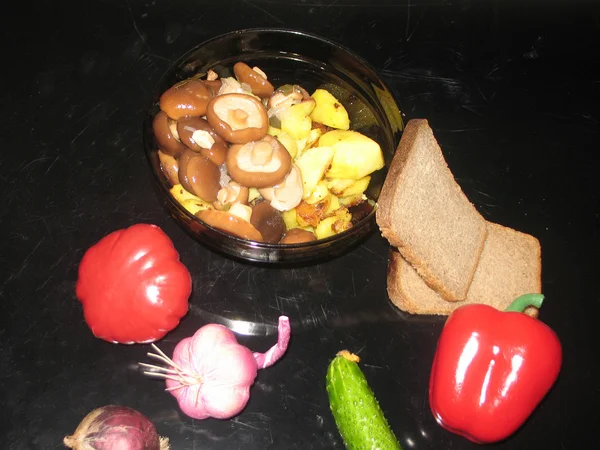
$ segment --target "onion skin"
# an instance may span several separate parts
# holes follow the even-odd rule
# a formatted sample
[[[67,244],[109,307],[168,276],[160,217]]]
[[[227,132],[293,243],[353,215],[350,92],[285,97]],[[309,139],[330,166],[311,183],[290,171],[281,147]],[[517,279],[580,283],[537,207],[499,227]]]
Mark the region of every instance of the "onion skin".
[[[169,439],[161,438],[152,422],[145,416],[139,412],[127,406],[109,405],[92,410],[79,424],[73,435],[64,437],[63,443],[66,447],[76,450],[169,450]]]
[[[182,411],[191,418],[204,419],[211,417],[219,419],[228,419],[240,413],[246,405],[249,399],[251,387],[259,370],[270,366],[279,360],[285,353],[289,342],[291,331],[288,317],[283,316],[279,318],[278,335],[278,342],[265,353],[253,352],[238,343],[234,334],[225,326],[218,324],[209,324],[202,327],[191,337],[186,338],[179,342],[175,348],[171,362],[171,368],[177,375],[166,379],[167,390],[176,398]]]

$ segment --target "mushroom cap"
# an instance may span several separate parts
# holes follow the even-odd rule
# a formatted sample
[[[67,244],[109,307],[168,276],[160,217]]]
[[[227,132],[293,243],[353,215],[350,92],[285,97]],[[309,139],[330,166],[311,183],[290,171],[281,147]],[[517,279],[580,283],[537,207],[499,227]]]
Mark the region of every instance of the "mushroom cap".
[[[292,166],[291,156],[285,147],[275,138],[269,135],[265,135],[261,140],[252,142],[242,145],[232,145],[227,153],[226,166],[229,174],[232,179],[242,185],[249,187],[264,188],[276,185],[282,182],[289,172]],[[257,164],[253,161],[255,153],[260,149],[262,153],[265,142],[270,147],[272,154],[266,157],[270,160],[263,164]]]
[[[234,203],[239,203],[244,205],[248,204],[249,196],[249,188],[241,185],[235,181],[231,181],[220,189],[217,195],[217,202],[213,205],[218,209],[223,209],[226,205],[230,205]]]
[[[177,159],[170,155],[158,150],[158,155],[160,163],[161,170],[171,185],[173,186],[179,183],[178,173],[179,167]]]
[[[296,207],[302,200],[304,192],[302,174],[299,168],[294,164],[292,164],[290,171],[282,182],[273,186],[259,189],[260,194],[271,203],[271,206],[280,211],[288,211]]]
[[[245,62],[239,62],[234,65],[233,69],[237,80],[241,83],[245,83],[250,86],[252,93],[262,98],[268,98],[274,91],[274,87],[263,75],[247,65]]]
[[[250,95],[238,93],[232,93],[219,95],[213,98],[208,105],[206,111],[206,118],[209,123],[217,133],[226,141],[235,144],[243,144],[263,138],[267,133],[269,124],[267,112],[263,104],[256,98]]]
[[[207,86],[214,96],[218,94],[220,87],[221,89],[222,82],[219,78],[214,80],[203,80],[203,83]]]
[[[261,201],[252,207],[252,214],[249,222],[261,233],[265,242],[270,243],[278,243],[286,230],[285,223],[279,211],[274,208],[266,201]]]
[[[226,211],[212,210],[201,210],[196,213],[196,217],[212,227],[233,235],[240,238],[260,242],[264,241],[260,232],[250,223]]]
[[[317,240],[315,234],[310,231],[300,228],[293,228],[288,230],[280,241],[281,244],[294,244],[313,241]]]
[[[177,121],[177,129],[181,142],[190,149],[201,154],[206,157],[218,166],[225,162],[226,155],[228,148],[228,144],[219,136],[205,119],[200,117],[184,117]],[[193,134],[197,132],[205,133],[205,140],[208,139],[209,144],[200,140],[195,140]]]
[[[160,107],[170,118],[177,120],[186,116],[204,116],[208,105],[211,99],[214,95],[212,91],[205,85],[203,81],[196,79],[186,79],[174,85],[162,94],[159,101]]]
[[[166,154],[177,157],[186,150],[186,146],[175,136],[171,127],[171,120],[167,114],[163,111],[159,111],[154,118],[152,123],[154,135],[160,149]]]
[[[207,202],[213,202],[217,200],[217,195],[220,188],[220,178],[221,174],[219,168],[206,157],[187,149],[181,156],[179,160],[179,181],[185,189],[203,200]]]

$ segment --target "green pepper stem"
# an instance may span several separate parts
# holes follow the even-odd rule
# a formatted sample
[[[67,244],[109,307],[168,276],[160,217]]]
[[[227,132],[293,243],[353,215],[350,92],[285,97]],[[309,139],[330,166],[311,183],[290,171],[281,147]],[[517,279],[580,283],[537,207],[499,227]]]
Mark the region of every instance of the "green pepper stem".
[[[534,293],[532,294],[525,294],[520,296],[513,301],[505,310],[507,312],[511,311],[518,312],[523,312],[527,307],[532,306],[538,309],[540,308],[542,304],[544,299],[544,294],[538,294]]]

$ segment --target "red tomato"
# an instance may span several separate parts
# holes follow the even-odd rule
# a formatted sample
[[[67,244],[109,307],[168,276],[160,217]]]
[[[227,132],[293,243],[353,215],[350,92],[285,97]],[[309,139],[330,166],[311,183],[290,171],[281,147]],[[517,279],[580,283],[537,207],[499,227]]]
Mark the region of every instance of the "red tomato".
[[[146,343],[155,341],[177,326],[188,309],[188,301],[191,291],[191,277],[189,271],[179,259],[179,255],[169,237],[156,225],[138,224],[111,233],[87,250],[80,264],[76,295],[83,305],[85,320],[96,337],[115,343]]]

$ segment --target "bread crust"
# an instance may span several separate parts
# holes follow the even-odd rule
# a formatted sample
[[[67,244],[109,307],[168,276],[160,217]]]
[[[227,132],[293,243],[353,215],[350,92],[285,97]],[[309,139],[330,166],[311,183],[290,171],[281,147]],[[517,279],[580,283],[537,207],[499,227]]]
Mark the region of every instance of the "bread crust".
[[[500,310],[505,310],[515,298],[526,293],[541,293],[542,283],[542,268],[541,245],[535,237],[498,224],[488,222],[489,231],[484,250],[470,288],[465,300],[460,302],[449,302],[428,286],[415,269],[395,248],[391,247],[388,256],[387,289],[390,300],[400,309],[411,314],[448,315],[459,306],[472,303],[480,303],[487,304]],[[532,307],[524,312],[536,318],[538,310]]]
[[[427,285],[448,301],[461,301],[465,300],[483,250],[487,234],[485,220],[467,198],[453,176],[445,161],[441,150],[426,119],[413,119],[408,122],[387,174],[378,201],[376,220],[382,234],[416,270]]]

